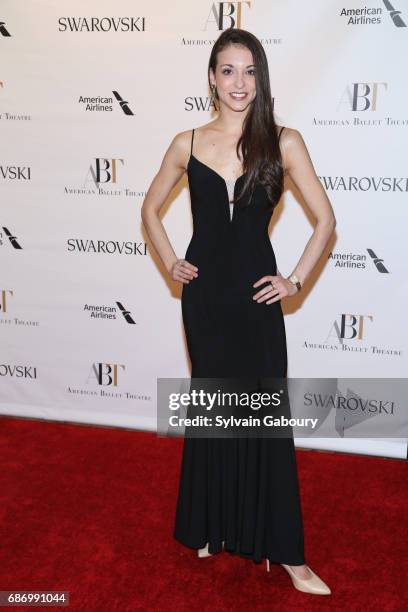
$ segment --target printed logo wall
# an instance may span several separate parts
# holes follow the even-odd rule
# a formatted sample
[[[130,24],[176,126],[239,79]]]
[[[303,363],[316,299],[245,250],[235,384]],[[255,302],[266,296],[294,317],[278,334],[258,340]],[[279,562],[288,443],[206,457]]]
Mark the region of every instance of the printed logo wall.
[[[405,157],[408,122],[406,81],[400,74],[408,49],[408,6],[404,1],[332,2],[293,3],[262,0],[228,2],[182,1],[170,6],[162,0],[149,5],[131,2],[2,0],[0,20],[0,125],[2,149],[0,164],[1,208],[0,237],[1,270],[0,283],[0,413],[154,429],[156,425],[156,378],[190,376],[190,370],[182,323],[179,284],[170,282],[141,225],[140,210],[145,194],[175,133],[209,122],[215,116],[206,76],[210,48],[222,30],[232,26],[248,29],[259,37],[268,56],[276,123],[298,129],[306,141],[317,173],[336,213],[336,235],[299,297],[284,302],[290,377],[401,378],[407,373],[407,336],[403,305],[407,295],[406,271],[401,251],[406,238],[408,178]],[[269,228],[280,272],[290,274],[312,232],[313,222],[296,187],[289,180],[281,202]],[[177,255],[183,258],[193,230],[187,184],[184,176],[164,207],[162,219]],[[406,440],[339,439],[297,439],[297,445],[406,457]]]

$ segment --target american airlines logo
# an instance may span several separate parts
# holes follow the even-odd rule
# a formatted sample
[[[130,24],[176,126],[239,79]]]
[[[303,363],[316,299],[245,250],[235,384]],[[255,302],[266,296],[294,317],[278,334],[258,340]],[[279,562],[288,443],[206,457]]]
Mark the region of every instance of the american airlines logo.
[[[11,35],[7,29],[5,23],[5,22],[0,21],[0,34],[5,37],[10,37]]]
[[[8,228],[4,227],[3,227],[1,232],[0,230],[0,245],[3,245],[6,240],[11,244],[14,249],[22,249],[22,247],[18,241],[16,236],[12,234]]]
[[[344,269],[367,270],[367,263],[371,262],[379,273],[389,273],[389,270],[385,267],[384,259],[380,258],[374,250],[370,248],[366,248],[367,253],[349,252],[344,252],[336,251],[329,254],[328,259],[334,263],[334,267],[338,269]]]
[[[122,315],[127,323],[131,324],[135,324],[135,322],[132,317],[129,310],[126,310],[123,305],[119,302],[116,302],[117,305]]]
[[[112,112],[115,107],[119,107],[126,116],[133,116],[134,114],[129,106],[129,102],[123,99],[118,91],[112,91],[114,97],[110,96],[80,96],[78,102],[78,103],[84,105],[85,112]]]
[[[126,309],[121,302],[116,301],[117,309],[115,306],[84,304],[84,311],[89,313],[90,318],[95,319],[101,319],[116,320],[118,311],[119,311],[125,320],[129,324],[136,324],[134,320],[131,315],[131,311]]]
[[[403,20],[401,16],[402,11],[396,10],[389,0],[383,0],[383,2],[385,6],[392,21],[396,27],[407,27],[406,23]]]
[[[368,248],[367,251],[372,260],[373,263],[378,271],[378,272],[383,273],[388,273],[388,271],[385,266],[384,263],[384,259],[379,258],[376,254],[372,249]]]
[[[388,0],[383,0],[383,3],[385,10],[381,7],[372,7],[342,8],[340,12],[340,16],[347,19],[346,25],[355,25],[359,26],[364,25],[376,25],[381,24],[383,15],[384,13],[388,14],[392,23],[397,27],[408,27],[401,15],[402,11],[394,9],[395,2],[392,3]]]
[[[129,107],[128,102],[122,99],[120,95],[117,91],[113,91],[113,93],[121,108],[125,115],[131,116],[133,113]]]

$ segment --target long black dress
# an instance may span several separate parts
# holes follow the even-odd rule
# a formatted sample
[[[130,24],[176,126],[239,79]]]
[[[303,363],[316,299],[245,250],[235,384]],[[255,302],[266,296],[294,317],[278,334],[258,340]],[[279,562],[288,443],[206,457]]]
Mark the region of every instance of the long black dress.
[[[276,260],[267,229],[273,212],[262,184],[257,185],[250,205],[242,208],[235,204],[231,220],[227,184],[218,173],[195,157],[193,153],[194,129],[191,141],[191,153],[187,169],[193,220],[193,234],[184,258],[198,267],[198,276],[182,287],[182,315],[192,369],[191,377],[282,377],[287,377],[287,359],[285,326],[280,300],[270,304],[256,302],[251,298],[260,288],[253,288],[253,283],[264,275],[277,273]],[[224,550],[258,562],[266,558],[272,562],[299,565],[305,564],[302,514],[295,451],[293,437],[278,438],[185,438],[184,442],[174,532],[174,538],[193,549],[204,548],[208,541],[210,554],[220,552],[224,541]],[[236,179],[234,191],[236,195],[246,173]]]

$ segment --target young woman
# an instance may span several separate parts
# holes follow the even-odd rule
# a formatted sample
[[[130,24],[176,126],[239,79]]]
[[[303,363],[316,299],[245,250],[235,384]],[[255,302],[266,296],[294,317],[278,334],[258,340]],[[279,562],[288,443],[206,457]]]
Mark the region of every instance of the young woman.
[[[232,28],[223,32],[216,41],[209,58],[208,79],[218,111],[217,119],[205,125],[179,133],[174,137],[152,182],[142,206],[142,219],[147,232],[172,279],[183,283],[182,314],[192,368],[192,378],[253,377],[260,381],[270,377],[287,377],[287,360],[285,328],[281,302],[299,291],[319,259],[335,227],[333,210],[315,171],[301,134],[297,130],[275,125],[267,60],[261,42],[246,30]],[[174,535],[179,542],[198,550],[199,557],[206,557],[224,550],[258,562],[263,559],[283,565],[298,590],[319,594],[330,594],[330,588],[305,564],[302,515],[293,437],[281,438],[185,438],[184,443]],[[269,220],[283,192],[284,173],[289,176],[301,193],[316,220],[314,231],[292,273],[285,277],[278,270],[268,231]],[[177,258],[158,214],[170,192],[186,171],[188,176],[194,227],[193,235],[184,258]],[[293,249],[294,243],[288,235],[287,247]]]

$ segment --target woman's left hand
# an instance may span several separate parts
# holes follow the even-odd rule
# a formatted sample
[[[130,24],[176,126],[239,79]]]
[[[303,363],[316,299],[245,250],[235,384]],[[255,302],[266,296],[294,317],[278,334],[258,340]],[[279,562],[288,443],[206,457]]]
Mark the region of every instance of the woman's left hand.
[[[285,297],[291,296],[298,293],[298,289],[292,282],[285,278],[278,272],[277,276],[269,275],[263,276],[253,284],[253,287],[257,287],[266,283],[269,284],[253,295],[253,299],[260,303],[266,301],[266,304],[271,304]]]

